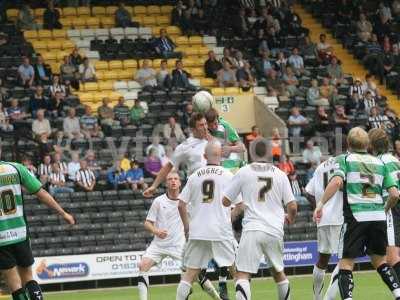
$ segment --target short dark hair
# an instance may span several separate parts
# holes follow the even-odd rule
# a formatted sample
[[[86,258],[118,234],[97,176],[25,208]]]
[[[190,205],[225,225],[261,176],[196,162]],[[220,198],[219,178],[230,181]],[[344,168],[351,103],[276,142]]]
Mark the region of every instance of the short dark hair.
[[[206,117],[201,113],[197,112],[196,112],[194,113],[193,113],[189,121],[189,126],[190,128],[194,128],[196,127],[196,123],[202,119]]]
[[[388,152],[389,150],[390,141],[389,137],[385,131],[383,129],[379,128],[374,128],[369,131],[368,134],[372,151],[378,154],[383,154]]]
[[[254,129],[259,127],[257,125],[253,125],[251,128],[252,131],[256,130]]]
[[[266,157],[267,153],[267,144],[264,142],[259,141],[258,143],[256,140],[255,149],[254,147],[255,155],[258,157]]]
[[[218,120],[219,115],[217,110],[213,108],[209,109],[205,114],[205,117],[208,123],[209,122],[214,122],[217,118]]]

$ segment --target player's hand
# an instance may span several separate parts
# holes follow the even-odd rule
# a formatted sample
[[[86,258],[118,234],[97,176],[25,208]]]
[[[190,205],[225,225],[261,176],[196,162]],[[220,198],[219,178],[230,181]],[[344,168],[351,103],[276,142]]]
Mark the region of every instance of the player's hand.
[[[317,224],[321,221],[322,215],[322,207],[318,207],[314,210],[313,217],[314,222],[318,223]]]
[[[222,149],[222,153],[223,157],[229,157],[229,156],[231,152],[230,146],[223,146]]]
[[[156,188],[152,186],[148,187],[143,193],[143,197],[144,195],[147,199],[148,198],[153,196],[156,190]]]
[[[62,215],[64,216],[63,217],[66,222],[71,225],[75,225],[75,223],[76,223],[74,218],[71,214],[66,213]]]
[[[291,217],[287,214],[285,214],[285,223],[289,225],[293,224],[294,223],[294,219],[290,218]]]
[[[167,230],[163,229],[158,229],[157,231],[156,229],[155,235],[161,239],[165,239],[166,238],[168,234]]]

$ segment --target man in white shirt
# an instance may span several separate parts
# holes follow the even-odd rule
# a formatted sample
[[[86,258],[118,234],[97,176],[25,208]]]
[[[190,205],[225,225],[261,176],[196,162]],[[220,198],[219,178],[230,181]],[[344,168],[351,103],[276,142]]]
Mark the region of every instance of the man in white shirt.
[[[37,119],[33,121],[32,126],[32,130],[35,139],[42,143],[46,143],[52,132],[49,120],[45,118],[45,114],[44,110],[41,109],[37,111]]]
[[[285,221],[290,224],[294,222],[297,211],[296,201],[291,189],[288,178],[285,173],[268,162],[268,146],[261,141],[252,145],[250,151],[253,162],[239,170],[228,185],[224,193],[223,205],[238,204],[236,199],[241,193],[243,200],[244,212],[243,229],[236,260],[236,300],[251,300],[250,275],[257,273],[263,255],[271,266],[272,275],[278,287],[278,300],[290,300],[290,291],[289,282],[284,272],[283,255],[283,238],[284,232],[283,228]],[[285,215],[285,206],[287,210],[287,215]]]
[[[156,73],[154,69],[149,66],[149,61],[145,58],[142,63],[142,67],[137,71],[135,78],[135,80],[139,82],[142,86],[146,88],[147,87],[153,88],[153,87],[157,86]]]
[[[165,158],[166,154],[165,147],[161,144],[160,143],[160,138],[158,135],[154,135],[152,139],[152,143],[146,148],[146,155],[148,156],[151,149],[156,149],[157,153],[157,157],[161,160],[162,160]]]
[[[199,274],[201,270],[207,268],[209,261],[214,258],[219,267],[229,267],[233,266],[235,258],[235,248],[233,240],[233,234],[231,222],[231,214],[230,207],[224,207],[222,204],[222,195],[224,187],[229,183],[233,175],[221,166],[222,150],[221,144],[217,141],[212,141],[207,144],[204,155],[207,160],[207,166],[200,168],[188,178],[187,184],[179,196],[180,201],[178,209],[184,226],[185,234],[188,239],[185,251],[184,260],[186,269],[178,286],[176,300],[185,300],[190,295],[192,284]],[[190,222],[188,217],[187,206],[190,206]]]
[[[343,222],[343,193],[339,190],[328,203],[324,207],[323,216],[317,226],[319,260],[314,267],[313,274],[313,284],[314,300],[321,300],[322,298],[323,283],[325,274],[331,255],[338,253],[339,239],[340,233]],[[318,203],[321,199],[325,189],[336,167],[336,160],[332,157],[327,160],[318,166],[312,178],[306,186],[306,192]],[[324,300],[334,300],[338,291],[337,277],[336,275],[339,270],[337,266],[331,276],[331,281]]]

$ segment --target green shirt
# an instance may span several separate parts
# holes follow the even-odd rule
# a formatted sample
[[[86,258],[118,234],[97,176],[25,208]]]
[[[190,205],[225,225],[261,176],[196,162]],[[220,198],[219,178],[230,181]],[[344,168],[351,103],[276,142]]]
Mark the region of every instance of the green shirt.
[[[143,107],[135,107],[135,106],[131,108],[130,116],[132,121],[136,121],[140,120],[144,118],[144,111]]]
[[[389,153],[385,154],[379,155],[379,157],[383,162],[388,170],[388,174],[397,181],[397,188],[400,189],[400,162],[396,157]],[[385,200],[387,199],[388,195],[387,191],[385,190],[383,194]],[[399,205],[400,208],[400,202],[398,205]]]
[[[23,203],[22,186],[26,189],[28,193],[33,194],[37,193],[41,188],[41,182],[29,172],[27,168],[20,164],[16,163],[0,162],[0,247],[24,241],[27,239],[27,225],[25,221],[23,207]]]
[[[333,176],[339,176],[343,178],[345,185],[345,198],[346,202],[344,208],[345,217],[349,217],[351,213],[358,222],[368,221],[382,221],[386,220],[386,216],[384,210],[383,191],[397,185],[396,180],[389,174],[388,169],[385,165],[382,160],[366,153],[350,153],[341,155],[336,158],[337,166]]]

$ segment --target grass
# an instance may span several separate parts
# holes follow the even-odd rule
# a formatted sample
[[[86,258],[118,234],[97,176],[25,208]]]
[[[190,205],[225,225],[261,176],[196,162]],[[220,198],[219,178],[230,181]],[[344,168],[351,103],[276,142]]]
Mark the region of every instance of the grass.
[[[82,291],[55,293],[49,293],[45,294],[45,300],[138,300],[137,290],[134,286],[129,288],[107,289],[102,290]],[[392,299],[391,294],[381,280],[379,276],[376,272],[361,272],[354,275],[355,283],[354,300],[377,299]],[[312,277],[308,276],[296,277],[289,278],[291,285],[291,299],[296,300],[308,300],[312,299]],[[276,287],[273,281],[269,278],[253,280],[251,284],[252,290],[252,300],[277,299]],[[150,300],[175,300],[176,285],[150,286]],[[194,291],[189,300],[206,300],[210,299],[207,295],[203,293],[197,284],[195,284]],[[230,300],[235,300],[232,282],[229,283]],[[326,276],[325,286],[327,286],[329,278]],[[12,299],[6,297],[0,299]]]

